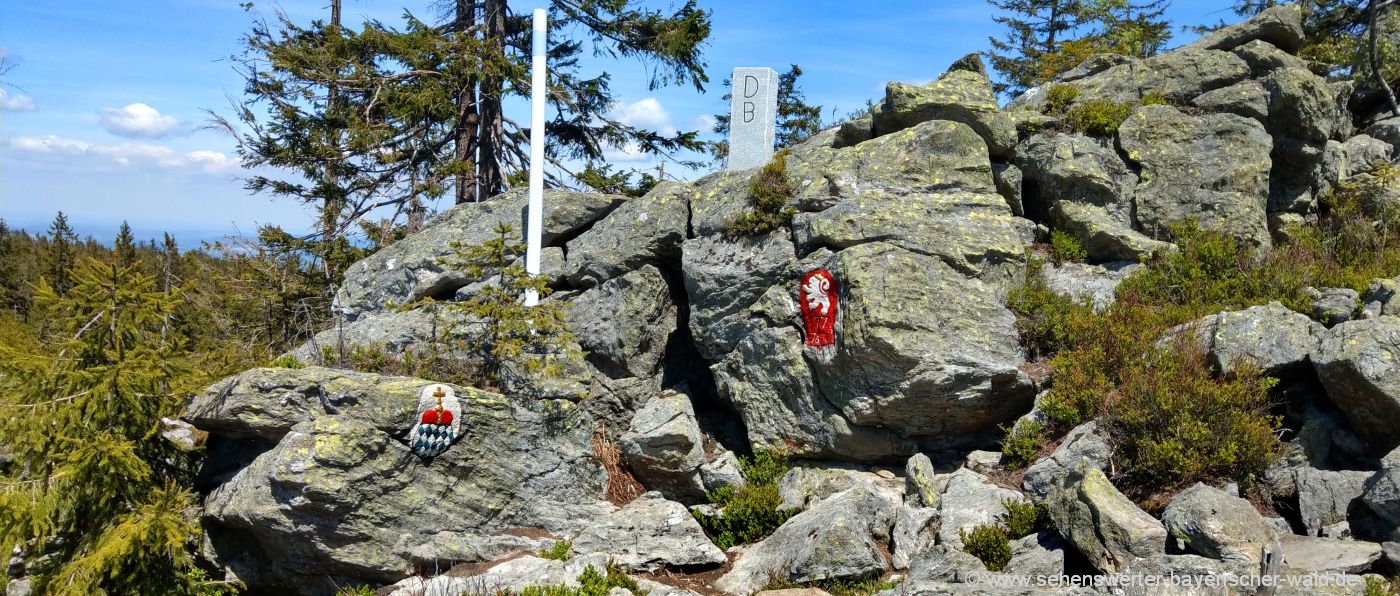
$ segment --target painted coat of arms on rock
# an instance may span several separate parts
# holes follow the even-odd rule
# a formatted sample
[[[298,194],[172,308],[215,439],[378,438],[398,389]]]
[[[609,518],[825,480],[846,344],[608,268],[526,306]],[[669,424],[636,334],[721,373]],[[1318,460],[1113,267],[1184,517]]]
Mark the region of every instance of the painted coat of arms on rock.
[[[461,414],[461,405],[452,388],[444,385],[434,385],[424,388],[420,394],[417,408],[418,414],[417,421],[408,435],[408,444],[415,453],[424,457],[434,457],[446,451],[460,434]]]
[[[806,274],[802,279],[799,286],[799,303],[804,325],[805,344],[821,362],[829,362],[835,353],[836,337],[835,325],[839,315],[838,287],[834,276],[826,269],[817,269]]]

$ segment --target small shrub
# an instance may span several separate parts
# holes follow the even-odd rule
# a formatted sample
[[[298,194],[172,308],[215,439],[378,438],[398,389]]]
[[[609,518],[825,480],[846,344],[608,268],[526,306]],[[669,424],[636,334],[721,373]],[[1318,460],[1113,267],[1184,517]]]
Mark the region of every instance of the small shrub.
[[[1192,220],[1170,227],[1170,233],[1179,247],[1177,251],[1156,255],[1147,262],[1148,267],[1124,280],[1117,290],[1119,296],[1134,295],[1142,302],[1158,307],[1183,307],[1182,321],[1217,312],[1241,308],[1276,300],[1295,310],[1310,310],[1310,301],[1301,289],[1306,285],[1307,267],[1285,266],[1281,258],[1283,251],[1264,258],[1243,241],[1221,232],[1200,228]]]
[[[725,232],[731,236],[755,235],[765,233],[789,224],[797,211],[793,208],[785,206],[787,201],[795,195],[797,189],[786,174],[786,151],[780,151],[774,155],[772,161],[764,166],[751,178],[748,186],[750,209],[739,214],[725,223]]]
[[[1032,358],[1051,355],[1066,347],[1069,340],[1069,326],[1074,318],[1093,314],[1091,308],[1050,289],[1042,273],[1045,261],[1034,257],[1028,258],[1024,282],[1010,291],[1008,295],[1008,306],[1017,316],[1016,326],[1023,343],[1031,353]]]
[[[1154,105],[1172,105],[1165,95],[1159,92],[1144,94],[1139,101],[1139,105],[1143,106]]]
[[[487,284],[464,301],[444,303],[442,307],[483,322],[481,333],[468,340],[451,339],[458,336],[451,327],[441,330],[441,341],[479,362],[486,381],[502,386],[506,376],[535,376],[547,378],[560,376],[568,369],[582,364],[583,355],[566,321],[568,302],[544,301],[551,292],[546,275],[529,275],[518,258],[525,253],[525,246],[513,238],[511,225],[501,224],[494,230],[496,236],[478,245],[452,244],[453,253],[439,261],[445,268],[463,272],[472,279],[497,279],[499,283]],[[528,291],[535,292],[541,300],[536,306],[525,306],[521,297]]]
[[[1073,86],[1066,84],[1056,84],[1051,86],[1046,90],[1045,99],[1046,103],[1043,112],[1048,115],[1063,115],[1079,94],[1079,89]]]
[[[375,596],[376,592],[376,589],[367,585],[358,585],[356,586],[342,587],[336,591],[335,596]]]
[[[737,488],[730,486],[708,493],[707,500],[723,508],[720,516],[708,516],[695,511],[694,516],[718,547],[726,550],[737,545],[758,541],[768,536],[796,512],[776,510],[782,501],[776,483],[790,468],[787,457],[777,451],[759,451],[749,458],[741,459],[740,463],[746,479],[746,484]]]
[[[1007,513],[1002,521],[1009,538],[1016,539],[1048,529],[1050,525],[1047,507],[1042,504],[1027,500],[1017,499],[1006,499],[1001,502]]]
[[[1051,254],[1053,262],[1058,265],[1068,262],[1082,262],[1088,258],[1087,253],[1073,236],[1061,231],[1057,230],[1051,232]]]
[[[306,365],[293,356],[289,354],[278,357],[268,364],[268,367],[274,368],[297,369],[302,369],[306,367]]]
[[[979,559],[989,571],[1001,571],[1011,559],[1010,539],[1005,529],[998,525],[979,525],[970,532],[960,529],[960,536],[963,543],[963,550]]]
[[[1099,137],[1112,137],[1120,126],[1132,113],[1136,106],[1136,103],[1121,103],[1106,99],[1093,99],[1076,103],[1065,112],[1063,122],[1072,131]]]
[[[762,485],[774,484],[792,468],[791,463],[785,453],[777,450],[759,450],[751,457],[741,459],[740,464],[741,469],[747,482]]]
[[[1028,421],[1015,428],[1002,427],[1005,434],[1002,444],[1002,451],[1004,455],[1007,468],[1014,471],[1025,467],[1034,462],[1046,444],[1043,424],[1035,421]]]
[[[869,596],[876,593],[897,588],[901,585],[902,580],[894,581],[884,579],[881,573],[876,572],[855,577],[835,579],[827,579],[804,583],[798,583],[783,580],[775,576],[764,586],[763,591],[810,588],[816,588],[834,596]]]
[[[572,541],[557,541],[548,549],[541,551],[540,557],[553,560],[562,561],[568,561],[573,557],[572,548]]]
[[[1369,575],[1365,577],[1365,596],[1392,596],[1400,593],[1400,577],[1392,577],[1386,578],[1374,575]]]
[[[1109,398],[1103,423],[1116,445],[1115,454],[1126,483],[1141,494],[1184,486],[1195,482],[1229,478],[1242,481],[1260,477],[1277,456],[1279,443],[1274,433],[1282,422],[1270,412],[1269,390],[1277,382],[1245,364],[1239,364],[1233,374],[1217,379],[1202,347],[1192,338],[1181,338],[1153,352],[1144,364],[1125,369],[1119,388]]]
[[[626,570],[614,565],[609,564],[602,572],[590,565],[580,574],[577,587],[565,585],[543,586],[529,586],[519,591],[519,596],[606,596],[613,588],[623,588],[637,595],[640,589],[636,581],[627,574]]]

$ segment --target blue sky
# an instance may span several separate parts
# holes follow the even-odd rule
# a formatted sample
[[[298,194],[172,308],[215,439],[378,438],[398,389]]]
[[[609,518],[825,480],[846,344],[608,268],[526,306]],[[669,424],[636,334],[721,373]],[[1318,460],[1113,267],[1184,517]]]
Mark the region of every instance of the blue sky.
[[[0,4],[0,55],[13,65],[0,90],[0,218],[25,229],[42,230],[58,210],[66,211],[80,232],[106,240],[125,218],[143,239],[170,229],[187,245],[272,223],[303,230],[312,215],[298,204],[247,194],[230,138],[206,128],[208,110],[229,114],[229,98],[241,94],[241,80],[226,57],[238,52],[240,39],[255,18],[281,10],[300,23],[327,15],[328,0],[258,2],[250,13],[236,0],[134,1],[10,0]],[[648,91],[646,65],[633,60],[596,60],[589,69],[612,73],[618,115],[635,124],[688,131],[709,126],[711,115],[727,110],[720,84],[735,66],[770,66],[780,71],[795,62],[806,72],[800,83],[810,102],[842,115],[880,97],[886,81],[931,81],[959,56],[987,48],[987,36],[999,34],[991,8],[981,0],[934,1],[882,0],[854,10],[848,0],[767,1],[700,0],[713,14],[713,34],[704,54],[712,81],[704,95],[687,86]],[[426,20],[436,16],[433,0],[343,0],[346,25],[371,17],[395,24],[405,9]],[[1177,25],[1234,20],[1227,1],[1175,0],[1167,14]],[[623,168],[651,164],[623,153],[612,155]],[[512,10],[524,12],[543,1],[510,1]],[[1180,33],[1174,44],[1189,41],[1190,33]],[[522,103],[518,119],[527,119],[528,109]],[[661,8],[679,2],[647,2]]]

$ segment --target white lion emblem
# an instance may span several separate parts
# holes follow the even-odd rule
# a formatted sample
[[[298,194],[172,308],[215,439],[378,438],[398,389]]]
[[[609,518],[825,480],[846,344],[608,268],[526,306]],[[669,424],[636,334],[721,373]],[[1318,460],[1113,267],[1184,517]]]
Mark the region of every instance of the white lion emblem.
[[[823,275],[813,275],[803,288],[808,309],[819,310],[823,316],[829,315],[829,311],[831,306],[828,294],[830,287],[830,279]]]

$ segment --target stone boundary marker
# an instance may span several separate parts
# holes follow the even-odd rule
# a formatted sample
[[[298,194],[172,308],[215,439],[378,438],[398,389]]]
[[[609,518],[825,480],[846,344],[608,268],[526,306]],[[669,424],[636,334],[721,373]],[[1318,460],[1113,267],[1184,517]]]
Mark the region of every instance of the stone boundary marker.
[[[774,152],[778,89],[778,73],[769,67],[736,67],[732,73],[731,109],[727,171],[743,170],[763,166],[768,162]]]

